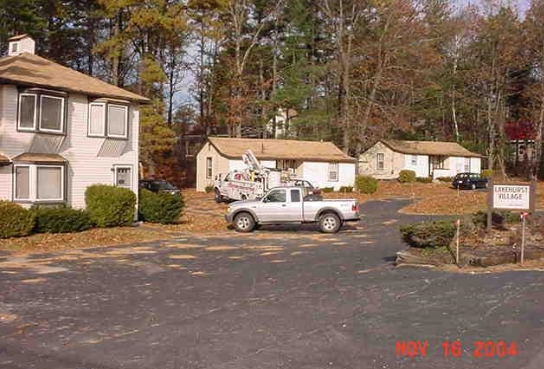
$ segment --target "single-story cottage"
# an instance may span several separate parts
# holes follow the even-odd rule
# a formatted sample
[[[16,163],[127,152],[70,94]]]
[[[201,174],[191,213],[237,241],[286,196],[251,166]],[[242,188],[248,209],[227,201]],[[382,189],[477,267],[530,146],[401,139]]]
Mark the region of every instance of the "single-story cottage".
[[[411,170],[415,172],[417,177],[431,177],[435,179],[439,177],[452,177],[461,172],[481,173],[481,155],[471,152],[457,143],[453,142],[423,141],[381,140],[359,156],[359,173],[372,176],[378,179],[397,179],[401,170]]]
[[[347,155],[331,142],[265,139],[210,137],[198,153],[196,161],[197,171],[196,185],[197,191],[205,191],[206,186],[213,185],[216,174],[227,173],[234,170],[241,170],[246,168],[242,158],[248,149],[251,150],[264,167],[281,169],[291,171],[296,177],[308,180],[315,186],[322,188],[331,187],[337,190],[342,186],[354,186],[355,166],[356,159]]]

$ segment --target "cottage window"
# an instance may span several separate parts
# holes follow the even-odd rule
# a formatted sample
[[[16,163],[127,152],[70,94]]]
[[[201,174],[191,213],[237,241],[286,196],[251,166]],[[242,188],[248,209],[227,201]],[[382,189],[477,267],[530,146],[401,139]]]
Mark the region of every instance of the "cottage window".
[[[464,171],[466,172],[470,172],[470,160],[471,162],[470,158],[465,158],[464,161]]]
[[[376,157],[377,159],[377,170],[384,170],[384,153],[377,153]]]
[[[411,155],[411,165],[413,166],[417,166],[417,155]]]
[[[26,164],[24,165],[15,165],[14,176],[15,174],[14,187],[14,200],[19,201],[28,201],[35,202],[46,201],[60,202],[64,201],[65,175],[64,171],[65,167],[62,165],[48,165]]]
[[[336,163],[329,163],[328,166],[328,180],[331,181],[338,181],[339,177],[339,165],[336,161]]]
[[[130,167],[120,166],[116,166],[115,169],[115,176],[114,183],[117,187],[121,187],[131,189],[132,187],[132,168]]]
[[[93,137],[105,137],[125,139],[128,138],[128,106],[124,105],[108,103],[109,102],[91,102],[89,106],[88,136]]]
[[[18,118],[18,129],[22,131],[37,131],[51,133],[63,133],[64,129],[65,111],[65,97],[54,96],[37,92],[24,92],[19,95]]]
[[[206,177],[207,179],[211,179],[213,176],[212,158],[211,157],[207,157],[206,160]]]
[[[446,162],[446,158],[443,156],[433,156],[432,159],[433,169],[447,169],[445,164]]]
[[[11,43],[11,53],[17,53],[19,44],[18,42],[15,42]]]

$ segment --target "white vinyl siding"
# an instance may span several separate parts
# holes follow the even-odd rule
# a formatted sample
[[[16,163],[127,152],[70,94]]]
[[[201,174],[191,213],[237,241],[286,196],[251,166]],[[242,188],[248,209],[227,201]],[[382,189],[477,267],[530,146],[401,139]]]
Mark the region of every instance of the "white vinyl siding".
[[[118,138],[127,138],[128,130],[128,107],[119,105],[108,104],[107,131],[109,137]]]
[[[105,136],[106,114],[106,103],[90,103],[89,106],[89,121],[88,136],[101,137]]]

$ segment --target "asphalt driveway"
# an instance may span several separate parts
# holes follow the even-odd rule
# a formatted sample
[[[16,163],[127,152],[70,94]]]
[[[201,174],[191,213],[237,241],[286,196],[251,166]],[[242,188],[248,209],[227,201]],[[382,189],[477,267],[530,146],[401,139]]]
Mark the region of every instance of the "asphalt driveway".
[[[247,236],[229,232],[213,237],[180,237],[172,242],[111,248],[76,250],[60,254],[36,255],[26,258],[0,258],[0,368],[88,369],[139,368],[252,368],[309,368],[544,368],[544,273],[535,271],[472,275],[393,266],[395,252],[404,248],[399,239],[398,225],[417,218],[396,213],[405,203],[401,201],[378,201],[362,205],[363,221],[333,236],[318,234],[311,225],[303,228],[269,227]],[[474,357],[474,341],[516,343],[517,353]],[[420,341],[420,347],[426,347],[425,356],[402,356],[402,341]],[[456,356],[444,357],[442,342],[460,340],[463,350]]]

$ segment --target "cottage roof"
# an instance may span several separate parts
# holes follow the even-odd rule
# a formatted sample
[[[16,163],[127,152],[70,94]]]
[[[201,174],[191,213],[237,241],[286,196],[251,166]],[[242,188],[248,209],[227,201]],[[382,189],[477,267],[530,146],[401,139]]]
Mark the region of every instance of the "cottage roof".
[[[392,140],[382,140],[381,142],[393,150],[400,153],[416,155],[436,155],[445,156],[468,157],[481,157],[481,155],[468,150],[459,144],[455,142],[429,141],[414,141]]]
[[[0,59],[0,83],[12,83],[44,88],[57,89],[64,91],[80,93],[91,96],[117,98],[142,103],[150,102],[147,98],[128,91],[71,69],[36,55],[28,53],[22,53],[18,55],[5,57]]]
[[[261,160],[291,160],[339,162],[355,162],[355,159],[347,155],[331,142],[287,140],[265,139],[235,138],[209,137],[209,141],[217,150],[220,154],[231,159],[241,159],[242,155],[249,149],[253,152],[256,157]]]

